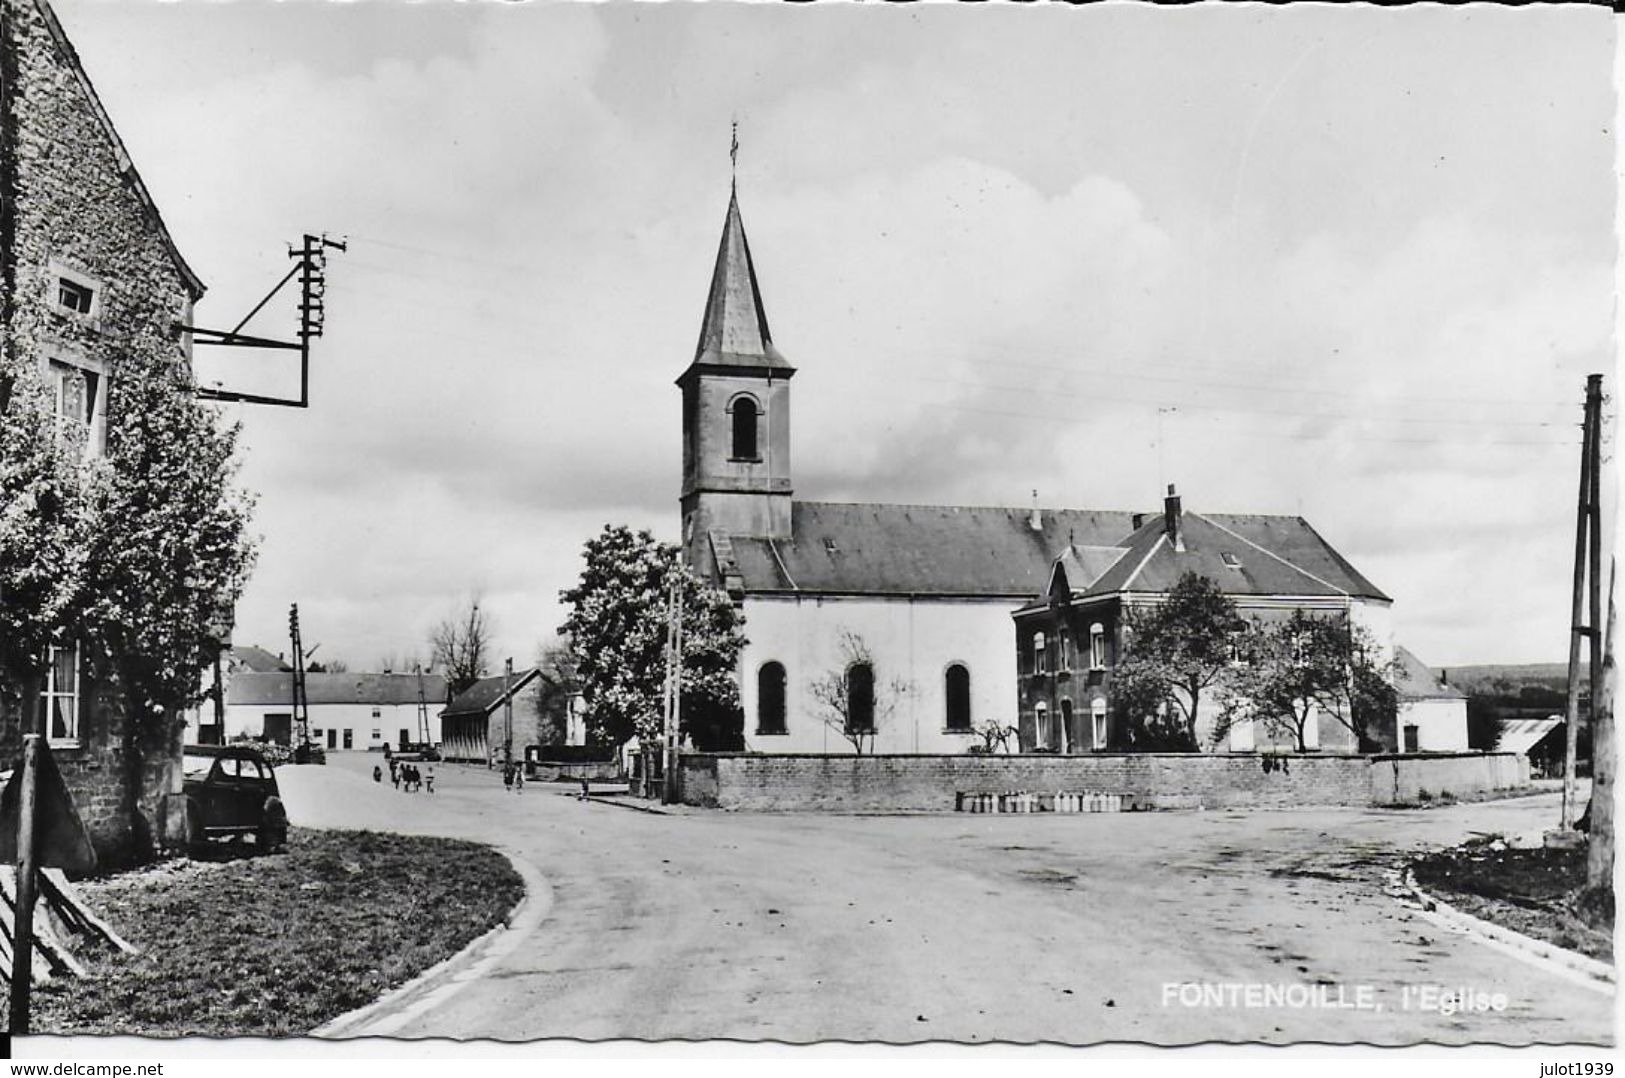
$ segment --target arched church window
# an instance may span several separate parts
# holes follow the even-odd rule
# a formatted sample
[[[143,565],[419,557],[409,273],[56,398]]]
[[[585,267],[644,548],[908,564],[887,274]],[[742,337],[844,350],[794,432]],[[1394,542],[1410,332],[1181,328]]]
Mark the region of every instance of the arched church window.
[[[755,401],[747,396],[741,396],[734,401],[731,407],[732,419],[732,458],[736,460],[759,460],[758,431],[759,412]]]
[[[872,666],[867,661],[851,664],[847,671],[847,722],[848,732],[874,732],[874,674]]]
[[[964,664],[956,662],[948,666],[945,673],[946,729],[950,731],[968,731],[972,728],[968,669]]]
[[[782,663],[771,661],[762,665],[758,674],[758,717],[757,734],[762,735],[786,734],[786,670]]]

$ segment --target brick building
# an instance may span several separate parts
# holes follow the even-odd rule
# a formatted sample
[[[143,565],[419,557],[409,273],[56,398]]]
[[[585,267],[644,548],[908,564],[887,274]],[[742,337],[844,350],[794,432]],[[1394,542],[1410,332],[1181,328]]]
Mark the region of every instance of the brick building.
[[[62,27],[45,0],[0,0],[0,356],[6,370],[42,378],[55,423],[77,429],[86,455],[102,455],[107,445],[110,394],[126,361],[190,365],[189,347],[177,327],[188,323],[204,287],[179,253]],[[42,694],[1,686],[0,769],[15,766],[24,723],[42,723],[54,755],[104,863],[150,851],[165,831],[166,795],[179,790],[179,722],[153,723],[158,743],[130,752],[128,703],[114,686],[93,680],[77,644],[52,648]]]
[[[739,663],[745,746],[755,752],[818,753],[854,751],[812,686],[832,673],[846,675],[848,712],[875,717],[865,749],[877,753],[961,753],[980,742],[974,728],[985,723],[1023,725],[1025,745],[1059,743],[1058,731],[1038,735],[1031,684],[1020,684],[1011,614],[1044,592],[1058,558],[1088,583],[1149,540],[1142,513],[1087,509],[832,503],[795,499],[790,460],[792,366],[773,342],[736,195],[730,198],[694,357],[676,381],[682,396],[682,550],[695,573],[726,589],[745,613],[747,642]],[[1334,609],[1354,609],[1383,641],[1389,639],[1388,598],[1362,578],[1300,518],[1235,516],[1197,525],[1205,541],[1221,525],[1239,532],[1254,574],[1275,570],[1273,557],[1249,543],[1287,543],[1310,561],[1279,571],[1294,580],[1279,591],[1311,596]],[[1076,715],[1065,736],[1068,747],[1089,743]],[[854,661],[842,643],[856,637],[866,645],[869,661]],[[1094,696],[1070,701],[1086,717]],[[1223,566],[1215,553],[1216,574],[1249,579]],[[1059,714],[1064,700],[1049,703],[1049,715]]]
[[[1112,670],[1123,646],[1126,614],[1159,602],[1188,571],[1215,582],[1243,620],[1263,626],[1289,617],[1295,611],[1345,619],[1370,631],[1381,649],[1380,663],[1393,657],[1388,598],[1344,559],[1300,517],[1188,513],[1171,487],[1161,515],[1136,521],[1135,529],[1118,543],[1100,546],[1069,545],[1055,560],[1043,595],[1013,613],[1020,688],[1019,733],[1022,749],[1064,753],[1109,751],[1120,747],[1111,705]],[[1210,693],[1198,710],[1196,730],[1198,745],[1232,751],[1296,747],[1249,723],[1236,724],[1222,744],[1213,745],[1214,724],[1222,702]],[[1304,732],[1307,748],[1352,752],[1356,747],[1351,731],[1330,716],[1315,715]]]

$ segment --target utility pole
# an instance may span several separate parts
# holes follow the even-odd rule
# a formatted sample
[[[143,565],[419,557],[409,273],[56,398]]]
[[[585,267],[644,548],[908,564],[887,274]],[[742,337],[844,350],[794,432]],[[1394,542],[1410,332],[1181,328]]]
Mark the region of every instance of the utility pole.
[[[1583,637],[1590,636],[1591,715],[1597,715],[1602,691],[1602,656],[1600,574],[1600,426],[1602,395],[1602,374],[1592,374],[1587,379],[1577,517],[1571,613],[1571,630],[1566,709],[1565,766],[1560,831],[1572,831],[1576,817],[1576,770],[1580,688],[1579,665]],[[1586,611],[1588,576],[1590,625],[1581,624]]]
[[[667,702],[663,735],[663,803],[672,804],[678,800],[678,748],[681,712],[682,644],[682,592],[679,576],[673,575],[668,600],[668,645]]]
[[[431,740],[430,735],[422,666],[419,662],[416,666],[418,701],[417,725],[420,745],[428,746]]]
[[[296,733],[295,760],[300,763],[308,762],[310,751],[310,741],[308,719],[308,703],[305,680],[305,662],[297,604],[291,604],[289,616],[291,651],[293,662],[293,669],[291,681],[291,704]]]
[[[10,993],[9,1030],[12,1035],[28,1034],[32,975],[33,919],[37,882],[36,817],[37,785],[42,737],[38,732],[24,735],[17,843],[17,883],[14,913]]]
[[[513,661],[511,657],[505,661],[504,680],[504,735],[503,754],[505,771],[512,766],[512,700],[510,687],[513,673]]]
[[[1592,735],[1593,778],[1587,862],[1587,886],[1594,892],[1607,892],[1611,907],[1614,869],[1614,781],[1616,765],[1615,753],[1613,696],[1616,680],[1614,641],[1616,610],[1614,594],[1615,564],[1611,558],[1608,603],[1606,646],[1604,650],[1601,707],[1594,706]]]

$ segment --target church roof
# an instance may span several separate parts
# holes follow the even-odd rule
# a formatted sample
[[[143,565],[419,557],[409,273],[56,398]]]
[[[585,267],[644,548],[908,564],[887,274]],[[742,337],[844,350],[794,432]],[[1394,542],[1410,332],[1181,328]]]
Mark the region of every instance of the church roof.
[[[730,199],[693,365],[793,371],[790,365],[774,348],[735,192]]]
[[[795,501],[792,506],[792,539],[772,540],[734,535],[730,542],[746,593],[811,593],[863,595],[916,595],[1027,599],[1045,589],[1055,552],[1070,544],[1097,547],[1114,545],[1133,529],[1131,512],[1076,510],[1039,510],[1040,528],[1031,527],[1032,511],[1014,508],[835,503]]]

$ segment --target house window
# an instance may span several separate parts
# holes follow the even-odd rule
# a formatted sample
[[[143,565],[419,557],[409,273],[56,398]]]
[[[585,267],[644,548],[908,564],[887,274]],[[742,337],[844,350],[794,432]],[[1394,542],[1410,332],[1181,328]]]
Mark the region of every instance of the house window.
[[[1054,647],[1054,663],[1057,671],[1064,672],[1070,670],[1069,647],[1069,636],[1064,625],[1057,629]]]
[[[945,728],[952,732],[969,732],[972,728],[968,667],[958,662],[948,665],[944,676],[945,686]]]
[[[1044,632],[1036,632],[1033,638],[1033,656],[1032,667],[1035,674],[1047,673],[1046,638]]]
[[[82,739],[80,724],[81,708],[81,677],[79,648],[76,644],[64,647],[49,647],[45,686],[42,694],[46,715],[46,728],[48,740],[53,743],[79,743]]]
[[[1406,724],[1403,729],[1403,752],[1408,753],[1419,753],[1419,726],[1414,724]]]
[[[736,399],[731,406],[732,420],[732,459],[752,461],[759,460],[757,429],[758,425],[758,411],[755,401],[746,395]]]
[[[1064,699],[1061,704],[1062,713],[1059,733],[1060,751],[1066,753],[1072,751],[1073,741],[1073,705],[1071,699]]]
[[[1090,632],[1090,661],[1091,669],[1096,670],[1104,669],[1106,664],[1106,651],[1105,630],[1103,624],[1097,622],[1091,625]]]
[[[60,276],[57,283],[57,306],[67,311],[79,314],[88,315],[92,313],[95,293],[93,289],[79,282]]]
[[[377,742],[381,740],[381,728],[373,728],[371,732],[371,742]]]
[[[371,719],[377,720],[381,718],[381,710],[378,706],[371,709]]]
[[[49,264],[49,274],[47,278],[46,301],[56,313],[83,320],[93,319],[100,313],[102,282],[52,258]]]
[[[1049,714],[1046,703],[1040,702],[1035,707],[1034,750],[1043,750],[1048,748],[1050,743]]]
[[[786,733],[786,690],[787,676],[785,667],[777,661],[771,661],[762,665],[758,673],[758,720],[757,733],[763,735],[781,735]]]
[[[1098,698],[1091,703],[1092,743],[1094,750],[1099,751],[1103,750],[1107,747],[1108,737],[1107,708],[1105,700]]]
[[[865,662],[858,662],[847,669],[847,731],[853,733],[865,732],[871,734],[874,730],[874,675],[872,666]]]
[[[78,441],[86,455],[100,456],[103,448],[98,432],[104,408],[102,397],[105,389],[100,372],[89,365],[52,359],[47,363],[47,374],[54,401],[54,409],[60,436]]]

